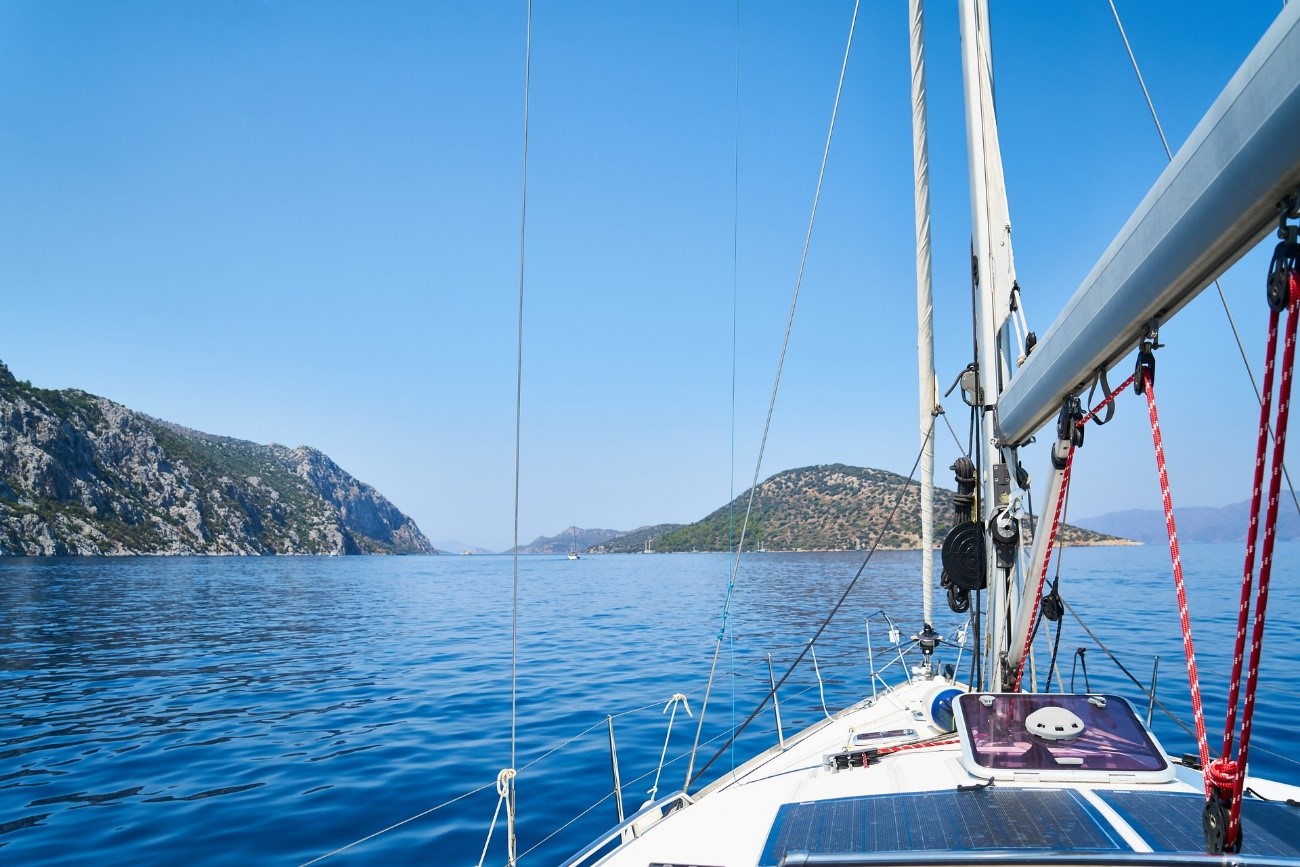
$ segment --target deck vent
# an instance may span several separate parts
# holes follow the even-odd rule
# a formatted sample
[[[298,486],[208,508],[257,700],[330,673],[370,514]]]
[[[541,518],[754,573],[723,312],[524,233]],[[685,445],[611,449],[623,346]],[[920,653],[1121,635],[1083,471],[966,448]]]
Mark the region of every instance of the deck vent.
[[[1041,708],[1029,714],[1025,721],[1025,728],[1030,733],[1047,740],[1060,741],[1072,740],[1083,733],[1085,725],[1081,718],[1067,709],[1054,705]]]

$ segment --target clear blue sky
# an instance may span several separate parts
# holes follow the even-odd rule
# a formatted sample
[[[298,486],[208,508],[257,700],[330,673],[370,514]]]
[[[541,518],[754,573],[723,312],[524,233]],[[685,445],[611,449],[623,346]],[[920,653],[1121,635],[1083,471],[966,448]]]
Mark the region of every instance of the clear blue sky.
[[[0,360],[41,387],[80,387],[156,416],[217,434],[319,448],[409,512],[429,536],[503,549],[511,539],[524,13],[522,2],[6,2],[0,6]],[[851,2],[539,2],[535,10],[528,210],[521,538],[576,525],[618,528],[699,518],[749,483],[852,7]],[[915,456],[914,290],[906,3],[865,3],[764,472],[835,460],[907,472]],[[998,95],[1019,272],[1032,327],[1042,333],[1166,162],[1105,2],[1095,3],[993,3]],[[1247,497],[1256,409],[1212,290],[1165,329],[1159,381],[1177,502],[1215,506]],[[1182,141],[1279,9],[1279,2],[1122,2],[1119,7],[1174,146]],[[968,360],[968,214],[955,4],[938,1],[928,10],[939,376],[945,387]],[[1130,398],[1114,427],[1089,435],[1072,503],[1075,516],[1158,504],[1144,411]],[[1264,257],[1256,253],[1224,281],[1258,367],[1262,347]],[[736,472],[730,464],[733,285],[737,287]],[[951,420],[964,429],[964,412],[954,396]]]

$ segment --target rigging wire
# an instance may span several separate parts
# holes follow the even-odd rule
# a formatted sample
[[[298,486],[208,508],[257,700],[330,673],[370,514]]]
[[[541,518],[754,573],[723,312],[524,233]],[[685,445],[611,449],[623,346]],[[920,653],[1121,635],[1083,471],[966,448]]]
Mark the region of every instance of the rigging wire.
[[[516,806],[516,787],[514,769],[517,757],[518,612],[519,552],[523,351],[525,282],[528,145],[531,72],[531,44],[532,0],[527,0],[526,11],[521,183],[516,366],[514,482],[511,626],[511,683],[510,774],[506,780],[507,834],[508,863],[513,867],[516,861],[516,839],[514,823]]]
[[[741,53],[740,0],[736,0],[735,9],[733,63],[734,67],[733,116],[733,187],[731,351],[729,470],[728,477],[728,556],[730,572],[726,596],[728,601],[734,589],[735,565],[735,507],[736,419],[738,277],[739,169],[740,155],[740,61]],[[735,645],[733,627],[729,649],[733,674],[731,678],[731,725],[734,730],[736,714]],[[733,771],[735,767],[734,749],[731,758]]]
[[[1119,669],[1142,693],[1146,697],[1154,701],[1156,706],[1173,722],[1178,726],[1191,738],[1196,739],[1196,733],[1193,728],[1177,716],[1162,702],[1153,696],[1147,687],[1123,664],[1115,653],[1108,648],[1067,601],[1062,598],[1062,604],[1085,632]]]
[[[965,445],[961,442],[954,429],[945,412],[940,412],[947,428],[951,435],[958,450],[959,454],[968,458],[970,456]]]
[[[694,761],[707,711],[709,698],[732,600],[732,594],[747,533],[770,429],[800,292],[828,161],[856,26],[861,0],[855,0],[847,39],[805,237],[768,406],[738,543],[734,555],[720,627],[697,725],[695,741],[688,764],[684,789],[688,789],[693,777]]]
[[[1168,161],[1172,162],[1173,154],[1152,98],[1148,89],[1115,4],[1114,0],[1108,0],[1111,11],[1148,108]],[[1215,278],[1213,282],[1232,333],[1243,364],[1258,402],[1262,404],[1264,399],[1254,372],[1250,364],[1246,350],[1234,317],[1219,279]],[[1284,465],[1282,471],[1286,478],[1288,488],[1298,513],[1300,513],[1300,498],[1291,482],[1288,469]],[[1271,422],[1268,431],[1272,435]]]
[[[688,779],[688,785],[698,780],[736,739],[743,730],[754,720],[802,661],[817,640],[822,635],[841,608],[865,571],[886,533],[890,530],[905,495],[911,487],[925,449],[933,435],[933,423],[919,451],[906,480],[900,485],[892,507],[883,526],[854,576],[848,584],[839,599],[780,679],[775,683],[739,728],[732,733],[728,743],[711,757],[694,777]]]

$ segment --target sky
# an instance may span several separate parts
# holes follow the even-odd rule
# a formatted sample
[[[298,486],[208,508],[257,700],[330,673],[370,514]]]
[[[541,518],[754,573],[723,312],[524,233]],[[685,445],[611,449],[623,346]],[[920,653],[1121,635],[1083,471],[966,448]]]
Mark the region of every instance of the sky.
[[[18,377],[45,388],[77,387],[178,424],[246,440],[317,447],[411,515],[429,537],[504,550],[513,536],[526,5],[521,2],[3,2],[0,17],[0,357]],[[749,486],[755,464],[853,8],[852,2],[537,1],[533,13],[527,164],[519,540],[578,526],[616,528],[697,520]],[[788,468],[838,461],[908,473],[916,457],[915,286],[906,2],[863,3],[761,478]],[[992,2],[998,108],[1019,278],[1031,327],[1042,335],[1167,162],[1106,2]],[[1258,408],[1213,288],[1163,328],[1157,383],[1175,504],[1216,506],[1248,498]],[[1116,2],[1172,146],[1179,146],[1280,9],[1280,2]],[[938,379],[946,389],[969,359],[969,207],[955,3],[934,2],[927,12]],[[1145,407],[1126,397],[1112,426],[1091,432],[1075,468],[1072,516],[1160,506]],[[1265,250],[1254,251],[1222,280],[1256,371],[1263,367]],[[945,432],[936,461],[941,484],[958,449]],[[944,403],[963,440],[967,414],[955,395]],[[1034,454],[1027,469],[1043,479],[1047,461]]]

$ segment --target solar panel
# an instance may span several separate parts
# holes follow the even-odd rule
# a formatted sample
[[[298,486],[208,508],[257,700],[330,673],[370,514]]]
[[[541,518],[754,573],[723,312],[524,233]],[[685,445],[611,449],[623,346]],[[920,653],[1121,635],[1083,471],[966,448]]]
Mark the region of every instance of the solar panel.
[[[1088,851],[1128,850],[1091,805],[1070,790],[1020,790],[991,787],[973,791],[949,791],[867,796],[782,804],[759,859],[759,867],[776,867],[788,853],[837,854],[900,852],[924,850],[1025,849]]]
[[[1204,853],[1205,847],[1202,819],[1205,798],[1199,794],[1110,790],[1096,791],[1098,795],[1146,840],[1156,852]],[[1284,803],[1247,799],[1242,802],[1243,842],[1242,853],[1247,855],[1300,857],[1300,809]]]

